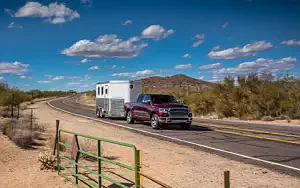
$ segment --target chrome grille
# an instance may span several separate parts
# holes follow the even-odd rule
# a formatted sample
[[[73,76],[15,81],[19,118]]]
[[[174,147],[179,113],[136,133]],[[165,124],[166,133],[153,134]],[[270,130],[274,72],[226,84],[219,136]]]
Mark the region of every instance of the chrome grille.
[[[188,114],[188,109],[186,108],[178,108],[174,109],[170,108],[169,112],[171,116],[187,116]]]

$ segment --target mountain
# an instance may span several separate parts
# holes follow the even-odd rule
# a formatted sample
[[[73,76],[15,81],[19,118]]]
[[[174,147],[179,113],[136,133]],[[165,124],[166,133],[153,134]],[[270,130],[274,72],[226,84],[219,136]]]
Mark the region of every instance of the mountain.
[[[213,83],[197,79],[196,79],[182,74],[172,75],[174,76],[161,77],[157,76],[141,79],[142,82],[144,87],[144,91],[150,91],[169,90],[177,90],[188,89],[198,91],[202,91],[214,86],[215,84]]]

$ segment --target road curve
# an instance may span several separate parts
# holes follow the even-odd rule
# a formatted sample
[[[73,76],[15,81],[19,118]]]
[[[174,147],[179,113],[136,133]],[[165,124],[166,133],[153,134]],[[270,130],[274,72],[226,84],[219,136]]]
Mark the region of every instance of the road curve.
[[[117,126],[128,129],[132,131],[162,139],[190,146],[196,149],[204,150],[215,153],[219,155],[247,163],[263,166],[268,168],[300,177],[300,145],[296,145],[253,138],[217,132],[212,129],[205,127],[194,125],[193,124],[189,130],[182,130],[177,126],[173,126],[165,130],[154,130],[147,124],[138,123],[129,125],[123,120],[105,118],[104,120],[96,118],[95,111],[93,107],[81,104],[76,101],[80,95],[76,95],[68,98],[52,100],[48,104],[52,107],[65,112],[75,115],[106,123],[115,126]],[[286,128],[278,127],[273,128],[278,132]],[[256,124],[256,129],[263,129],[266,128]],[[241,125],[248,127],[248,124]],[[234,126],[238,126],[238,124],[234,124]]]

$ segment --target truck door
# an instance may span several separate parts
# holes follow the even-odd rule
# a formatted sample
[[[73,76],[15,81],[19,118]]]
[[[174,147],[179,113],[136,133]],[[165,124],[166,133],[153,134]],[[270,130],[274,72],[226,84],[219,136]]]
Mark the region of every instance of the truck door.
[[[142,116],[141,118],[145,120],[150,120],[150,117],[152,109],[151,103],[151,99],[150,95],[145,95],[145,96],[141,105],[141,114],[142,112],[141,116]]]
[[[141,107],[144,97],[144,95],[139,95],[139,96],[136,103],[134,105],[132,109],[131,110],[133,116],[138,118],[139,120],[142,115],[141,111]]]

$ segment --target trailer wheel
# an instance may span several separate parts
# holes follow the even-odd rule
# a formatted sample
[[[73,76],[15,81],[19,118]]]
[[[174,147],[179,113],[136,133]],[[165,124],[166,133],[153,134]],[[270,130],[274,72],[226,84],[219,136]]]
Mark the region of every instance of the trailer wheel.
[[[128,124],[133,124],[134,123],[134,119],[133,119],[131,111],[128,111],[126,114],[126,120]]]
[[[102,109],[98,109],[97,107],[96,114],[98,118],[104,118],[104,115],[102,113]]]
[[[157,114],[152,114],[151,117],[151,127],[154,129],[159,129],[160,127],[160,123],[159,123]]]
[[[100,115],[98,107],[96,110],[96,115],[99,119],[100,117]]]

